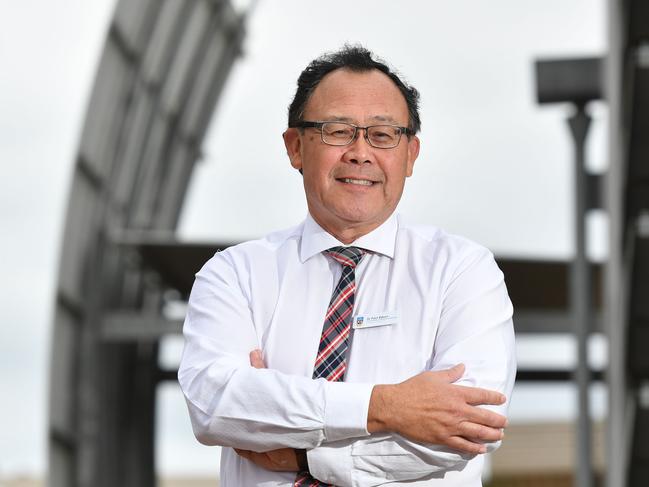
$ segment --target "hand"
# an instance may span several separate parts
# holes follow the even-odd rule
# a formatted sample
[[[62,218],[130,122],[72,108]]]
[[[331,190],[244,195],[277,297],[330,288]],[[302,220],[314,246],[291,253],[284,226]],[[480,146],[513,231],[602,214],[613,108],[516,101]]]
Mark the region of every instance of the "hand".
[[[247,450],[235,449],[235,452],[242,457],[247,459],[259,466],[268,470],[274,471],[293,472],[297,472],[300,470],[298,463],[296,452],[293,448],[283,448],[267,452],[259,453]]]
[[[452,384],[462,377],[465,365],[461,364],[447,370],[433,372],[429,371],[421,373],[399,384],[375,386],[372,392],[368,416],[368,429],[370,433],[385,431],[395,432],[414,441],[444,445],[467,453],[478,454],[486,452],[486,446],[481,443],[501,440],[504,435],[502,430],[507,424],[506,417],[476,406],[481,405],[500,405],[506,401],[505,396],[495,391]]]
[[[300,469],[298,465],[297,455],[295,450],[291,448],[283,448],[261,453],[245,450],[235,448],[235,452],[240,456],[250,461],[263,468],[273,471],[281,471],[298,472]],[[259,369],[266,368],[261,351],[257,349],[252,351],[249,356],[251,366]]]

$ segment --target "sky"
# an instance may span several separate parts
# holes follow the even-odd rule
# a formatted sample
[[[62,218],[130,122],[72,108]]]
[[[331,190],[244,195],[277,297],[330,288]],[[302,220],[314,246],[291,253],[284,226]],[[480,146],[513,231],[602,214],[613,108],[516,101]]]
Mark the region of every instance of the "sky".
[[[244,52],[232,71],[205,142],[204,157],[194,172],[178,232],[185,240],[236,240],[255,237],[299,222],[306,213],[300,177],[289,165],[280,139],[298,72],[315,56],[349,42],[361,42],[394,65],[422,93],[422,151],[408,184],[400,208],[411,220],[437,225],[485,244],[498,255],[543,258],[568,258],[572,252],[571,210],[572,148],[564,120],[571,110],[564,106],[539,107],[535,102],[533,60],[540,58],[601,55],[606,49],[605,0],[483,1],[476,0],[313,2],[293,0],[260,0],[249,19]],[[23,0],[0,3],[0,165],[0,217],[5,238],[0,240],[3,270],[0,280],[0,386],[5,398],[0,404],[0,476],[24,473],[39,475],[46,469],[47,382],[55,281],[68,191],[85,109],[114,0],[61,0],[54,2]],[[193,443],[179,390],[170,384],[160,388],[158,464],[164,465],[163,473],[214,473],[214,453]],[[574,392],[569,386],[519,387],[511,407],[513,419],[569,419],[574,410]],[[520,341],[518,351],[521,362],[539,363],[550,358],[555,366],[569,366],[574,360],[574,343],[564,336]],[[594,121],[588,143],[588,162],[596,171],[606,167],[606,109],[601,105],[591,106]],[[592,229],[591,252],[597,259],[605,255],[605,220],[600,213],[588,218]],[[180,346],[176,338],[164,343],[165,361],[176,362]],[[600,339],[593,340],[593,351],[601,362],[605,347]],[[553,395],[552,405],[537,406],[548,393]]]

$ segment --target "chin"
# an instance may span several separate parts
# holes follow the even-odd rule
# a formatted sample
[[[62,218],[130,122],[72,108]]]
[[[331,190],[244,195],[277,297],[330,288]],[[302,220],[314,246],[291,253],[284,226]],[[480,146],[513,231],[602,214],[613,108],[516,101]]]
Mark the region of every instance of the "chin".
[[[375,214],[355,213],[351,214],[349,213],[344,215],[340,215],[341,219],[350,224],[350,226],[359,227],[377,225],[381,223],[385,219]]]

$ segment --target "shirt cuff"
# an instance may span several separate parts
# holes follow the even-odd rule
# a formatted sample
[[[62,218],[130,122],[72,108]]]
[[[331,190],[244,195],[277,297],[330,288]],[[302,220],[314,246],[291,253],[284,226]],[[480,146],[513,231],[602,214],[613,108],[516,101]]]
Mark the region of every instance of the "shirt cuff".
[[[325,408],[324,425],[325,441],[330,442],[353,437],[368,436],[367,423],[368,411],[373,384],[336,382],[328,382],[325,391]]]
[[[344,446],[330,446],[323,444],[315,449],[307,450],[307,456],[310,474],[319,481],[338,486],[349,486],[352,482],[352,477],[353,459],[351,453],[352,448],[351,444]]]

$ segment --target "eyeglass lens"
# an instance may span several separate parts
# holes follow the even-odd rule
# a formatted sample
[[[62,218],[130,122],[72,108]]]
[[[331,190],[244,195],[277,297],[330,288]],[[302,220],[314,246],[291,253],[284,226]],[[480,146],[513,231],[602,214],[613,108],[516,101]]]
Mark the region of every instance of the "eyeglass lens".
[[[339,122],[327,122],[322,124],[322,141],[331,145],[346,145],[352,142],[357,132],[357,127],[350,124]],[[379,148],[391,148],[397,146],[399,142],[401,134],[401,129],[388,125],[376,125],[367,127],[367,139],[370,145]]]

